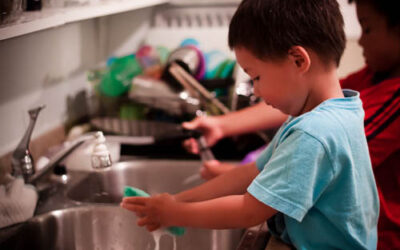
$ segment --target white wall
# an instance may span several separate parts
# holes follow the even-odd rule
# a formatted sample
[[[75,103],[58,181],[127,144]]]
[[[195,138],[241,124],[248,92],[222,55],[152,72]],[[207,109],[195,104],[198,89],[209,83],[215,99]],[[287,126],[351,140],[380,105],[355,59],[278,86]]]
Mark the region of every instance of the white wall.
[[[358,23],[355,9],[355,5],[354,3],[350,4],[349,5],[348,0],[337,0],[340,6],[341,11],[344,19],[345,25],[345,31],[348,38],[349,39],[357,39],[361,33],[361,29],[359,23]]]
[[[359,45],[357,40],[355,39],[348,39],[346,46],[346,48],[343,55],[338,69],[338,73],[339,77],[344,77],[348,75],[350,73],[354,72],[364,66],[365,63],[362,54],[362,49]]]
[[[67,98],[88,87],[85,70],[92,68],[103,63],[109,55],[122,55],[134,52],[146,34],[150,25],[151,7],[122,14],[109,16],[70,24],[6,40],[0,41],[0,156],[14,149],[28,126],[29,118],[26,110],[44,103],[46,107],[39,116],[33,136],[33,138],[63,123],[66,117]]]
[[[364,60],[362,56],[362,49],[358,43],[358,39],[361,33],[361,29],[357,19],[355,8],[355,4],[349,4],[347,0],[338,0],[344,19],[345,25],[345,29],[347,40],[346,48],[339,67],[338,72],[339,76],[343,77],[356,70],[360,69],[364,64]]]

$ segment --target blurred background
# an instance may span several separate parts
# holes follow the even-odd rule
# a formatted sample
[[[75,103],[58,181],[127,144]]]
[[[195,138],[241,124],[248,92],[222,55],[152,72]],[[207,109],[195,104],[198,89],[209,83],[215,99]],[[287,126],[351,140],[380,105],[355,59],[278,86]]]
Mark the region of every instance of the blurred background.
[[[1,0],[0,45],[0,156],[5,156],[15,148],[29,124],[28,109],[42,104],[47,105],[37,122],[33,139],[42,138],[43,145],[31,147],[33,154],[40,155],[44,149],[61,142],[74,126],[81,124],[89,124],[91,128],[99,128],[110,133],[133,134],[135,129],[126,127],[122,121],[150,121],[177,123],[194,118],[198,109],[210,114],[222,113],[219,109],[187,90],[171,75],[168,67],[175,61],[208,91],[230,109],[238,109],[256,102],[249,92],[248,80],[236,65],[234,56],[227,46],[227,36],[229,22],[239,2],[234,0],[170,0],[25,0]],[[363,66],[362,52],[357,42],[360,31],[353,5],[348,4],[346,0],[339,0],[345,20],[347,46],[339,68],[341,77]]]

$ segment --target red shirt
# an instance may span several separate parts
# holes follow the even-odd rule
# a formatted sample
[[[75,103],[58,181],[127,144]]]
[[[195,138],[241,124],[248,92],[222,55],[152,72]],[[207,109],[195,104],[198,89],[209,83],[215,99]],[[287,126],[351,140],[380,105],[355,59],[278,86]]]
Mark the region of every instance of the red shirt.
[[[347,88],[359,91],[365,113],[365,117],[364,124],[374,173],[380,200],[380,212],[378,226],[378,249],[400,249],[400,77],[384,80],[376,84],[372,82],[373,76],[373,72],[367,68],[365,68],[351,75],[341,81],[342,88]]]

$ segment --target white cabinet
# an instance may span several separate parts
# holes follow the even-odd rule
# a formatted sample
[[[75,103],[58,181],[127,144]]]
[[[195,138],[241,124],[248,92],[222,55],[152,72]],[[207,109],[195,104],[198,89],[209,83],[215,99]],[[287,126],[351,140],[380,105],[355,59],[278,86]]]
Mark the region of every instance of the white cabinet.
[[[169,0],[117,0],[111,1],[101,2],[95,5],[63,8],[45,8],[40,11],[24,12],[16,22],[5,26],[0,26],[0,40],[2,40],[42,30],[78,21],[115,14],[158,5],[169,2]]]

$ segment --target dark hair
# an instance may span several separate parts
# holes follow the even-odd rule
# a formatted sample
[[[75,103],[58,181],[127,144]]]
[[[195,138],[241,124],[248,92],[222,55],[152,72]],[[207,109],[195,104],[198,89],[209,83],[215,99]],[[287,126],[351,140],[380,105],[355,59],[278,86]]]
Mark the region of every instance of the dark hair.
[[[317,53],[320,58],[330,62],[334,61],[338,66],[344,50],[346,40],[343,27],[344,25],[343,18],[340,12],[338,3],[334,0],[243,0],[232,18],[229,29],[228,42],[231,49],[235,47],[241,46],[247,49],[259,59],[279,59],[285,57],[292,46],[301,46],[312,50]]]
[[[349,0],[349,3],[355,2],[358,3],[365,3],[369,4],[379,13],[383,15],[386,19],[389,26],[395,26],[400,25],[400,18],[399,9],[398,5],[399,5],[398,1],[394,0]]]

